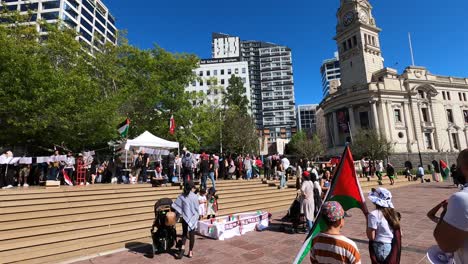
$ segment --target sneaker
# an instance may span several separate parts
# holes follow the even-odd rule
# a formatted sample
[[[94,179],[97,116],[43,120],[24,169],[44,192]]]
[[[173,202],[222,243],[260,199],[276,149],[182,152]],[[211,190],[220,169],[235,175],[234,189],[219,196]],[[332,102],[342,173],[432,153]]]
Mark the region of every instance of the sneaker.
[[[3,189],[9,189],[14,187],[11,185],[9,185],[2,188]]]
[[[28,187],[30,186],[26,183],[22,186],[24,187]]]

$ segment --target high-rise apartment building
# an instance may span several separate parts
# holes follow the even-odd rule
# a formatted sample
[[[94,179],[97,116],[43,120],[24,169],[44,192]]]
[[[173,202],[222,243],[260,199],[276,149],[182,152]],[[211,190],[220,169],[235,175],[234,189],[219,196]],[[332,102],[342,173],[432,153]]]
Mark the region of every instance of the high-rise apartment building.
[[[277,137],[289,139],[296,126],[295,119],[294,96],[294,85],[293,80],[291,50],[284,46],[277,45],[273,43],[251,40],[244,41],[237,37],[219,33],[213,33],[212,38],[212,52],[213,58],[218,58],[237,57],[248,63],[248,67],[250,83],[252,116],[254,117],[256,125],[259,130],[267,131],[271,142],[274,142]],[[274,79],[269,79],[268,75],[276,75]],[[276,67],[277,63],[281,66]]]
[[[100,45],[109,42],[115,45],[117,44],[117,29],[115,25],[115,19],[101,0],[0,0],[0,6],[5,4],[7,9],[11,11],[18,11],[26,15],[28,11],[32,11],[31,23],[36,23],[37,30],[43,38],[47,38],[47,30],[41,27],[37,21],[41,20],[50,23],[56,23],[61,20],[66,25],[75,30],[79,33],[78,40],[88,47],[90,52],[98,51]]]
[[[280,132],[282,127],[286,129],[286,139],[290,139],[296,125],[295,106],[293,73],[291,51],[288,47],[282,46],[274,46],[267,48],[260,48],[260,64],[261,78],[262,100],[263,123],[263,127],[269,129],[271,142],[276,141],[276,138],[282,138]]]
[[[316,128],[317,120],[316,116],[318,105],[319,104],[311,104],[307,105],[298,105],[297,108],[297,118],[298,130],[303,131],[307,133],[314,133],[316,132]]]
[[[340,80],[341,76],[339,57],[338,52],[335,52],[335,54],[334,58],[324,60],[320,69],[322,80],[322,86],[323,96],[324,98],[328,96],[329,95],[330,87],[330,81],[333,80]]]

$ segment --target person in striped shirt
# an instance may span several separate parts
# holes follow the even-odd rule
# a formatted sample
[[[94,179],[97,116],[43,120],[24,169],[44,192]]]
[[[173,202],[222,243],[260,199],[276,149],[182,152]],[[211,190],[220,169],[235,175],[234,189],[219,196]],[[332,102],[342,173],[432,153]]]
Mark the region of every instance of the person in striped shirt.
[[[358,249],[355,243],[341,234],[341,230],[344,225],[344,217],[345,213],[340,203],[333,201],[323,203],[322,208],[322,216],[328,226],[327,230],[317,235],[313,240],[312,244],[313,246],[311,252],[311,264],[339,264],[343,263],[350,264],[361,264],[361,257]]]

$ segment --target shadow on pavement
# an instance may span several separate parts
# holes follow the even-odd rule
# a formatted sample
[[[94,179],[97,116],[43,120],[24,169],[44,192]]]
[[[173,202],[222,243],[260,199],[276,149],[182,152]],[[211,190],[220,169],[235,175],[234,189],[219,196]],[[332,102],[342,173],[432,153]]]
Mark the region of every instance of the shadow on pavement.
[[[153,258],[154,256],[152,250],[152,245],[147,243],[135,242],[130,242],[125,244],[125,248],[129,250],[129,252],[132,252],[144,255],[147,258]]]

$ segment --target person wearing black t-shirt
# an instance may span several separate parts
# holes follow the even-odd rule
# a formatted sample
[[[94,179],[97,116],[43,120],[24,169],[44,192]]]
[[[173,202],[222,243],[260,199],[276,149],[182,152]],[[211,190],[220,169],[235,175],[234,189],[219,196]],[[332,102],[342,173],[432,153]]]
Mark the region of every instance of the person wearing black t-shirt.
[[[142,150],[141,152],[142,158],[141,170],[142,176],[142,183],[146,183],[147,181],[147,170],[149,166],[149,160],[150,162],[149,156],[150,155],[144,152],[146,151]]]

